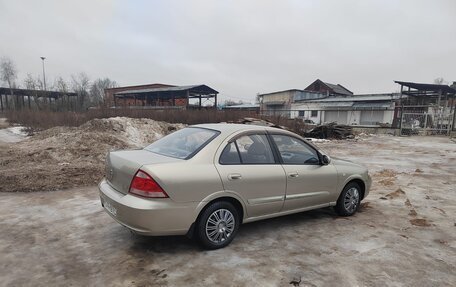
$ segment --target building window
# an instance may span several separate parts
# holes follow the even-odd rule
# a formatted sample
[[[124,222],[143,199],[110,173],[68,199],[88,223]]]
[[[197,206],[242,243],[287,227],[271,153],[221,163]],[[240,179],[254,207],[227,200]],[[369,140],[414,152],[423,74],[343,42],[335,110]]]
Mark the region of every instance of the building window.
[[[318,111],[314,110],[312,111],[311,112],[311,117],[317,117],[318,115]]]
[[[304,115],[305,111],[299,111],[298,117],[299,116],[300,117],[304,117]]]

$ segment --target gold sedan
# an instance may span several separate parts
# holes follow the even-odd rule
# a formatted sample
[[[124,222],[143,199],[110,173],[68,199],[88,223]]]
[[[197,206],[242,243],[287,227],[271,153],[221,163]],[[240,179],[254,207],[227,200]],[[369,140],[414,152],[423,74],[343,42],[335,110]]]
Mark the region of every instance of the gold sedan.
[[[353,215],[369,191],[371,179],[366,168],[352,162],[330,158],[313,145],[294,133],[279,129],[259,126],[235,124],[206,124],[187,127],[162,138],[141,150],[117,151],[108,153],[106,164],[106,177],[99,185],[101,203],[109,215],[122,225],[139,234],[155,236],[170,235],[187,235],[198,238],[204,248],[213,249],[225,247],[233,240],[241,224],[318,208],[333,206],[338,214],[345,216]]]

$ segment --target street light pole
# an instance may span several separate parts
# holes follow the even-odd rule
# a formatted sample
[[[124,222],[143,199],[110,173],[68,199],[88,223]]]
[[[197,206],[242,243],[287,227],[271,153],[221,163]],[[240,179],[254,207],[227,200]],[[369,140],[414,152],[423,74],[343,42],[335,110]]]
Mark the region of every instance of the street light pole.
[[[47,58],[43,57],[40,57],[42,61],[43,73],[43,81],[44,89],[46,92],[46,84],[45,71],[44,60]]]

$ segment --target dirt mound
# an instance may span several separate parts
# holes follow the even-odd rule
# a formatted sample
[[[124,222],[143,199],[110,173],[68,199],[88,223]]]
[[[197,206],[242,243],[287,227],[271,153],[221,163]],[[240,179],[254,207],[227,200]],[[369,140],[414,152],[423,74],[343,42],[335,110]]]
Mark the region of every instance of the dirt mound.
[[[405,195],[405,192],[400,188],[397,189],[397,190],[386,195],[386,197],[388,197],[392,199],[395,198]]]
[[[393,170],[389,169],[384,169],[380,171],[376,173],[375,172],[375,176],[391,178],[395,178],[397,176],[397,172]]]
[[[412,219],[411,218],[410,223],[415,226],[426,227],[431,226],[431,225],[426,219],[418,218],[414,218],[416,219]]]
[[[397,176],[397,172],[393,170],[389,169],[384,169],[374,174],[374,178],[378,179],[378,183],[384,186],[393,186],[395,183]]]
[[[78,127],[57,127],[42,131],[26,140],[19,143],[7,145],[0,150],[0,191],[29,191],[52,190],[84,185],[91,185],[97,183],[103,176],[105,155],[111,150],[131,148],[141,148],[152,142],[173,131],[185,126],[181,124],[172,124],[145,119],[134,119],[122,117],[105,119],[96,119],[88,122]]]

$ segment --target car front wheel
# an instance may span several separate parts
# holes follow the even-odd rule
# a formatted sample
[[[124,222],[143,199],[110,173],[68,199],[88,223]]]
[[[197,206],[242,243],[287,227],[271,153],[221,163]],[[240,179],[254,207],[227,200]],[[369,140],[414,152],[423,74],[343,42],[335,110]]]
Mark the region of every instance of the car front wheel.
[[[213,203],[206,208],[201,215],[197,225],[198,236],[201,243],[206,249],[216,249],[225,247],[233,240],[239,227],[239,214],[235,207],[229,202],[222,201]]]
[[[360,204],[361,198],[361,189],[359,185],[354,182],[350,182],[352,183],[347,184],[340,195],[335,208],[336,212],[340,215],[345,216],[350,216],[354,214],[358,209]]]

